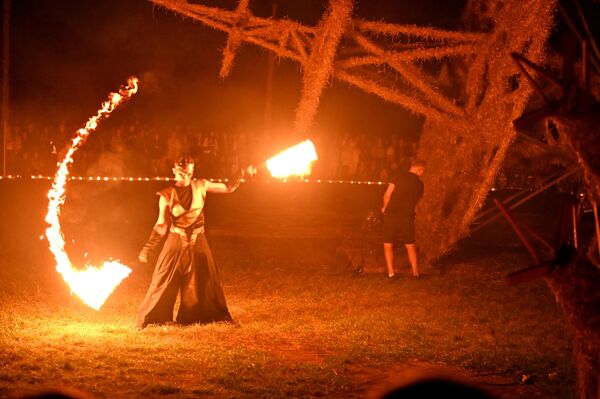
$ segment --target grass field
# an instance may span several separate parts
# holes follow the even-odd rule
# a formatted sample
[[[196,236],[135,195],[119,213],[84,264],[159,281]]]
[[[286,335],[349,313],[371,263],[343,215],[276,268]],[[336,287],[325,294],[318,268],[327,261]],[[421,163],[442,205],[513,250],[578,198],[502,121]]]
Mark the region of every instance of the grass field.
[[[562,324],[562,313],[542,280],[511,288],[504,284],[504,275],[529,264],[529,258],[505,223],[499,222],[463,243],[454,254],[427,271],[423,280],[411,280],[405,256],[398,259],[399,280],[389,281],[381,275],[353,275],[351,267],[340,262],[335,250],[346,233],[359,225],[365,207],[380,203],[381,189],[369,187],[322,185],[244,185],[234,195],[209,197],[208,211],[209,240],[221,271],[229,308],[238,325],[156,326],[137,331],[135,324],[136,311],[149,284],[153,265],[140,266],[131,261],[147,237],[157,210],[155,193],[161,184],[72,184],[62,218],[69,253],[77,260],[83,249],[120,257],[135,269],[97,312],[70,295],[68,288],[57,273],[45,240],[38,240],[43,230],[48,182],[2,182],[0,201],[0,346],[0,397],[19,397],[54,387],[72,388],[99,398],[163,397],[168,398],[209,397],[242,398],[323,397],[373,397],[387,387],[427,374],[447,375],[477,384],[502,398],[575,398],[575,381],[569,339]],[[553,212],[551,205],[531,206]]]
[[[398,262],[403,278],[390,282],[380,275],[352,275],[351,269],[336,262],[328,240],[212,236],[210,241],[221,268],[230,311],[240,325],[153,326],[140,331],[135,328],[135,313],[149,282],[152,266],[136,268],[98,312],[78,302],[50,266],[42,270],[34,253],[45,250],[43,240],[27,255],[14,260],[5,252],[0,273],[3,284],[0,300],[0,397],[17,397],[51,387],[71,387],[98,397],[249,397],[363,397],[424,370],[456,376],[480,385],[501,397],[574,398],[574,380],[568,338],[562,324],[562,315],[542,281],[515,287],[504,286],[504,274],[528,263],[527,255],[516,245],[481,247],[475,239],[417,281],[410,278],[405,258]]]

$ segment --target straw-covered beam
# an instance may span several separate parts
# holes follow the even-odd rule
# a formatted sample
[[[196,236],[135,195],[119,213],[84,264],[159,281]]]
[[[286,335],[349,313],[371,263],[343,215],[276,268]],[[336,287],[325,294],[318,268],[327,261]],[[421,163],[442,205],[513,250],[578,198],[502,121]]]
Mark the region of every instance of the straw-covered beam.
[[[524,0],[520,2],[503,2],[494,18],[493,30],[488,35],[489,39],[477,55],[466,76],[457,75],[458,84],[466,87],[465,97],[471,100],[471,105],[466,111],[465,118],[458,118],[451,124],[427,120],[419,144],[418,156],[428,162],[428,172],[424,177],[425,186],[431,188],[424,196],[417,209],[416,229],[424,255],[431,262],[448,252],[458,241],[469,234],[471,223],[487,196],[503,163],[508,148],[516,134],[511,122],[522,114],[532,90],[524,81],[517,85],[511,84],[519,71],[512,60],[510,53],[526,51],[533,61],[540,61],[544,54],[544,47],[552,25],[555,0]]]
[[[301,99],[296,111],[295,130],[300,134],[308,130],[316,113],[322,91],[330,78],[333,74],[334,70],[333,66],[338,46],[343,34],[350,23],[353,6],[353,0],[330,0],[327,12],[318,24],[309,57],[304,66],[303,85]]]
[[[459,116],[463,114],[463,110],[424,80],[423,74],[409,64],[398,62],[380,47],[364,36],[357,32],[353,37],[357,44],[362,47],[367,51],[371,53],[379,56],[383,59],[407,81],[411,85],[420,91],[426,98],[431,103],[445,112],[452,115]]]
[[[448,116],[434,108],[430,104],[426,104],[417,98],[409,96],[398,91],[384,86],[379,82],[359,75],[346,70],[341,70],[337,69],[334,76],[339,80],[355,86],[368,93],[374,94],[389,102],[397,104],[417,114],[422,115],[437,121],[448,121]]]
[[[354,19],[354,28],[362,32],[366,33],[383,34],[391,36],[395,36],[402,35],[416,37],[433,41],[456,42],[483,42],[486,38],[488,34],[482,33],[452,31],[429,27],[424,27],[413,25],[402,25],[387,23],[379,21],[369,21],[361,19]]]
[[[249,8],[248,9],[249,0],[239,0],[238,6],[235,12],[236,16],[233,28],[229,30],[228,38],[225,46],[223,50],[223,59],[221,68],[219,73],[221,78],[224,78],[229,75],[233,61],[242,42],[243,34],[248,19],[251,15]]]

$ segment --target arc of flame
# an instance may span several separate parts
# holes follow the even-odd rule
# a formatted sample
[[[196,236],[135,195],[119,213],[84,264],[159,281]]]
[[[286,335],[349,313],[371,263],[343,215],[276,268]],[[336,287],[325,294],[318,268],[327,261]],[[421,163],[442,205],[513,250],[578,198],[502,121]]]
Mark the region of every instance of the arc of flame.
[[[54,256],[56,263],[56,269],[75,294],[91,307],[98,310],[120,282],[131,273],[131,269],[117,261],[105,261],[100,268],[89,266],[83,270],[74,268],[64,248],[65,244],[59,220],[60,210],[65,201],[66,183],[68,179],[70,165],[73,161],[73,155],[84,143],[90,134],[97,128],[99,121],[107,117],[117,106],[137,92],[138,86],[138,78],[130,77],[126,87],[121,87],[117,93],[110,93],[108,100],[104,101],[97,113],[87,121],[84,127],[78,130],[64,158],[60,163],[52,184],[52,187],[47,196],[49,200],[48,211],[45,220],[49,225],[45,231],[50,250]]]
[[[285,150],[266,161],[266,166],[273,177],[283,179],[292,176],[303,176],[311,174],[312,163],[318,159],[317,153],[314,145],[311,140],[307,140]]]

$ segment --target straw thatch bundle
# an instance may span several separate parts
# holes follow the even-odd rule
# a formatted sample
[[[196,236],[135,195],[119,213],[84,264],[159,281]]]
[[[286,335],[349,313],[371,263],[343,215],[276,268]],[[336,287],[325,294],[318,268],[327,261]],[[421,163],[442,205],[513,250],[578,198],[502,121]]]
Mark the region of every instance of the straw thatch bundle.
[[[351,20],[351,15],[353,4],[353,0],[331,0],[327,11],[319,23],[317,27],[310,55],[304,65],[303,78],[303,85],[301,99],[296,111],[295,131],[303,134],[308,131],[316,113],[322,91],[333,73],[334,61],[340,40]]]
[[[600,272],[597,259],[595,265],[590,259],[579,254],[574,254],[572,259],[568,259],[564,264],[558,264],[545,279],[552,292],[565,313],[565,320],[572,339],[573,352],[576,366],[579,398],[584,399],[597,399],[600,395],[600,318],[597,311],[600,307]]]
[[[247,20],[250,15],[249,8],[248,9],[249,0],[240,0],[236,12],[236,17],[233,28],[231,30],[225,47],[223,51],[223,57],[222,66],[220,70],[220,77],[225,78],[229,73],[238,49],[242,41],[243,28],[247,24]]]
[[[593,239],[585,253],[576,253],[575,258],[562,267],[556,267],[545,279],[565,313],[567,325],[573,338],[573,349],[578,381],[579,397],[583,399],[595,399],[600,397],[600,318],[597,313],[600,308],[600,245]],[[598,132],[600,128],[600,102],[587,91],[579,89],[575,96],[561,106],[556,116],[552,118],[560,133],[561,141],[576,154],[579,163],[584,173],[584,178],[589,196],[595,205],[600,197],[600,140],[598,140]],[[600,234],[597,230],[596,240]]]
[[[497,2],[493,19],[493,29],[487,38],[486,43],[469,63],[466,83],[465,114],[451,123],[441,123],[435,120],[427,119],[422,136],[418,156],[428,161],[428,172],[424,177],[426,193],[418,208],[417,227],[418,238],[425,256],[431,262],[444,254],[460,239],[468,234],[472,219],[483,203],[502,164],[507,149],[516,134],[511,122],[522,114],[531,91],[527,83],[514,78],[518,71],[510,56],[511,52],[524,53],[530,60],[541,61],[543,54],[544,45],[552,25],[555,0],[528,0],[515,2]]]

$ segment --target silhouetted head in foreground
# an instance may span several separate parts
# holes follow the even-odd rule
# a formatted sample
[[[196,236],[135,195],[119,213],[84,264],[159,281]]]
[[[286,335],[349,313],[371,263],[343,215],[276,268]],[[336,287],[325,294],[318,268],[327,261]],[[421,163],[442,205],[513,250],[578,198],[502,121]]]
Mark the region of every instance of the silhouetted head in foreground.
[[[419,380],[405,385],[396,387],[386,392],[379,399],[427,399],[432,398],[455,399],[494,399],[494,397],[480,389],[464,383],[444,378],[431,378]]]
[[[90,394],[73,389],[69,388],[58,388],[56,389],[52,389],[34,394],[24,396],[23,399],[94,399]]]

